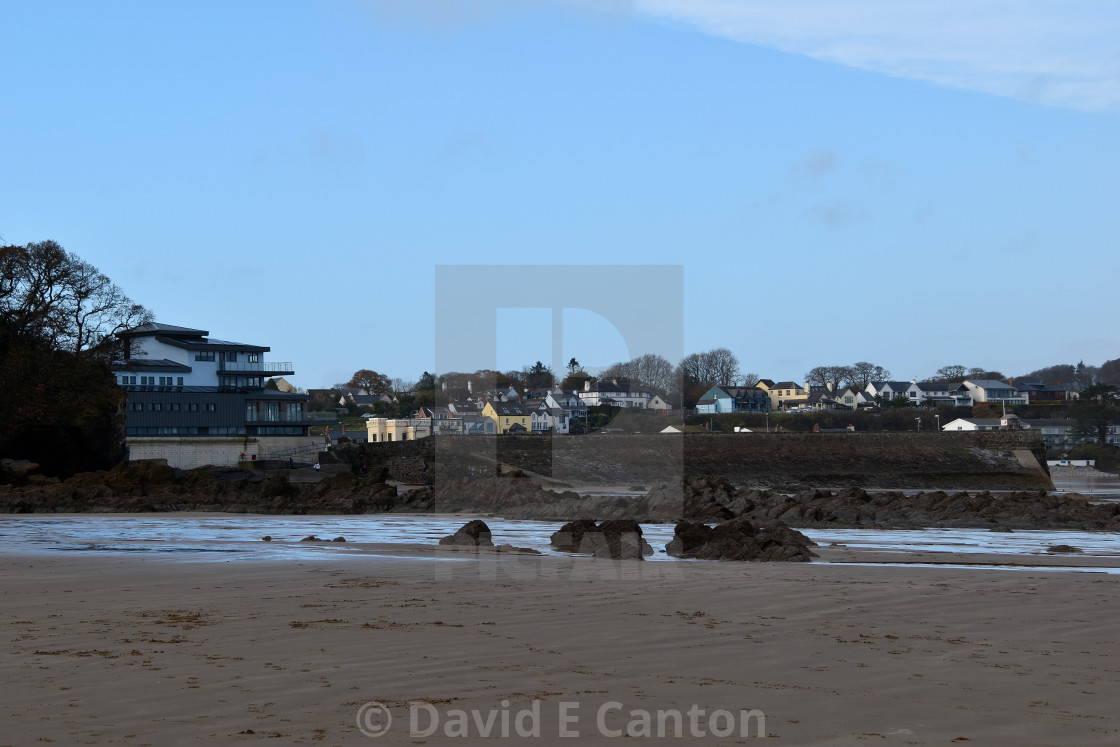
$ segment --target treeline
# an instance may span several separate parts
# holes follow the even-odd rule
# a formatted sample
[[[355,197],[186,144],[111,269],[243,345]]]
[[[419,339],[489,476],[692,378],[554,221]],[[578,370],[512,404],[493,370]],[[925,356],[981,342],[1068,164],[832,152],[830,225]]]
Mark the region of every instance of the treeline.
[[[519,391],[551,388],[557,383],[564,389],[582,390],[587,382],[622,378],[661,395],[671,406],[690,408],[713,386],[754,386],[761,379],[757,373],[744,371],[737,356],[728,348],[718,347],[707,351],[689,354],[676,364],[657,354],[644,354],[627,361],[616,362],[595,374],[588,373],[575,357],[571,358],[561,376],[540,361],[517,370],[504,371],[484,369],[468,373],[450,372],[440,375],[425,372],[416,380],[390,378],[371,369],[360,369],[348,382],[336,384],[333,389],[355,388],[373,394],[388,394],[394,402],[379,405],[379,414],[405,417],[406,403],[415,407],[440,404],[440,391],[462,392],[470,381],[475,392],[513,387]],[[854,363],[813,367],[797,383],[812,387],[851,388],[862,392],[870,382],[892,380],[891,370],[873,362],[859,361]],[[1098,366],[1063,364],[1043,368],[1015,378],[1040,380],[1049,385],[1078,384],[1083,387],[1095,384],[1120,384],[1120,358]],[[931,373],[924,381],[959,383],[969,379],[1008,380],[1003,372],[985,367],[946,365]],[[324,410],[331,404],[324,401]]]
[[[125,457],[123,395],[110,368],[111,359],[118,354],[116,332],[151,320],[150,312],[127,297],[119,287],[91,265],[51,240],[19,246],[0,246],[0,457],[36,461],[45,475],[66,476],[77,472],[110,467]]]

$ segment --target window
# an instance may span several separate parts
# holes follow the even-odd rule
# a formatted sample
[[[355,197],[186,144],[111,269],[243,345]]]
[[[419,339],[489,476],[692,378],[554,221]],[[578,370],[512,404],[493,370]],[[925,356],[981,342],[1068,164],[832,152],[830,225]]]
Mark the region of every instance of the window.
[[[133,409],[136,411],[141,411],[145,408],[144,407],[143,403],[139,402],[135,402],[134,404],[133,402]]]
[[[245,416],[247,421],[253,421],[257,419],[258,407],[257,402],[250,402],[246,404],[246,412]]]
[[[161,411],[162,407],[161,403],[149,403],[149,410],[157,412]]]
[[[184,381],[183,377],[179,376],[181,377],[177,377],[177,385],[179,386],[183,386]]]
[[[175,412],[179,412],[180,410],[180,403],[170,403],[169,406],[169,410]]]
[[[246,356],[249,363],[259,363],[259,353],[250,353]]]
[[[197,403],[189,403],[188,406],[188,411],[193,412],[197,412],[199,409],[199,404]]]
[[[215,355],[214,351],[198,351],[195,355],[195,361],[215,361]]]
[[[265,402],[265,420],[272,421],[279,421],[279,402]]]
[[[215,412],[216,410],[216,404],[214,403],[208,403],[205,405],[207,413],[208,412]]]
[[[302,420],[302,403],[300,402],[287,403],[286,414],[286,420]]]

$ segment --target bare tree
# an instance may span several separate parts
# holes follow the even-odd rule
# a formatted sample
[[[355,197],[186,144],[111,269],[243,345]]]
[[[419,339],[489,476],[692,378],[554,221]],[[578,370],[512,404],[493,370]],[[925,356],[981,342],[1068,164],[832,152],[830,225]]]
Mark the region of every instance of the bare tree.
[[[647,353],[639,356],[629,361],[616,363],[599,373],[599,379],[625,378],[634,383],[664,395],[669,393],[673,389],[674,368],[670,362],[660,355]]]
[[[854,367],[850,366],[832,365],[834,366],[819,366],[812,369],[805,375],[806,382],[808,386],[826,387],[836,391],[843,384],[851,383],[856,376]]]
[[[713,349],[703,354],[715,384],[723,386],[729,386],[737,384],[740,376],[738,359],[729,349],[720,347]]]
[[[404,395],[411,394],[415,388],[417,383],[415,380],[401,377],[395,377],[390,380],[391,384],[391,388],[394,393],[398,395]]]
[[[669,393],[674,402],[678,400],[685,406],[691,406],[704,391],[714,385],[723,386],[732,386],[738,384],[741,378],[738,358],[727,348],[716,348],[709,351],[691,354],[682,359],[673,376],[673,387]]]
[[[891,372],[881,366],[865,361],[855,362],[851,367],[851,376],[848,382],[850,385],[859,389],[865,389],[873,381],[882,381],[889,380],[891,376]]]
[[[950,365],[939,368],[934,375],[934,379],[939,381],[962,382],[968,375],[968,369],[962,365]]]

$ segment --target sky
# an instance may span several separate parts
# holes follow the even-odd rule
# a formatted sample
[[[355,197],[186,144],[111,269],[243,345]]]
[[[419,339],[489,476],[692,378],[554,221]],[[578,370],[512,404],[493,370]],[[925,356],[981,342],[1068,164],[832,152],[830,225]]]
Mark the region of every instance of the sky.
[[[669,350],[732,349],[745,371],[776,380],[801,379],[813,366],[872,361],[907,381],[953,363],[1018,375],[1057,363],[1100,363],[1120,356],[1115,297],[1120,270],[1120,7],[1109,0],[952,0],[899,3],[886,0],[270,0],[106,3],[0,0],[0,239],[12,245],[52,239],[94,265],[165,323],[208,330],[214,338],[271,346],[267,360],[293,362],[298,387],[329,387],[364,367],[409,380],[436,368],[436,269],[468,265],[520,266],[526,287],[540,288],[541,308],[502,307],[503,282],[476,281],[478,300],[496,307],[497,367],[505,370],[560,356],[594,368],[639,355],[606,319],[582,308],[563,308],[562,344],[553,345],[554,310],[568,280],[556,265],[598,277],[600,265],[680,267],[684,282],[664,289],[622,277],[612,282],[641,318],[652,297],[684,316],[665,328]]]

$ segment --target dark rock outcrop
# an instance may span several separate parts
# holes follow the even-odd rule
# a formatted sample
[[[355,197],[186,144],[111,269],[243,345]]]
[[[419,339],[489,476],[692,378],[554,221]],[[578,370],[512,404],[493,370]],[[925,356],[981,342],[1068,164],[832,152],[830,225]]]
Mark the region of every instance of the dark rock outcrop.
[[[155,462],[121,463],[109,471],[82,473],[63,481],[52,478],[35,478],[25,486],[0,486],[0,513],[61,512],[110,512],[218,511],[236,513],[293,514],[351,514],[376,513],[393,510],[398,506],[397,489],[390,485],[359,479],[348,473],[333,476],[318,483],[289,483],[286,471],[267,477],[242,469],[206,467],[183,471]]]
[[[592,520],[585,520],[570,521],[550,536],[550,542],[554,549],[563,552],[588,553],[600,558],[644,560],[644,556],[653,554],[653,548],[643,539],[640,525],[634,520],[608,520],[598,524]]]
[[[493,547],[491,530],[484,521],[476,519],[468,522],[453,534],[445,537],[439,541],[439,545],[448,545],[482,547]]]
[[[781,523],[757,526],[745,517],[740,517],[713,527],[697,522],[681,522],[677,524],[674,539],[666,545],[666,552],[673,557],[717,560],[803,562],[809,561],[814,555],[809,549],[814,543],[801,533]]]

